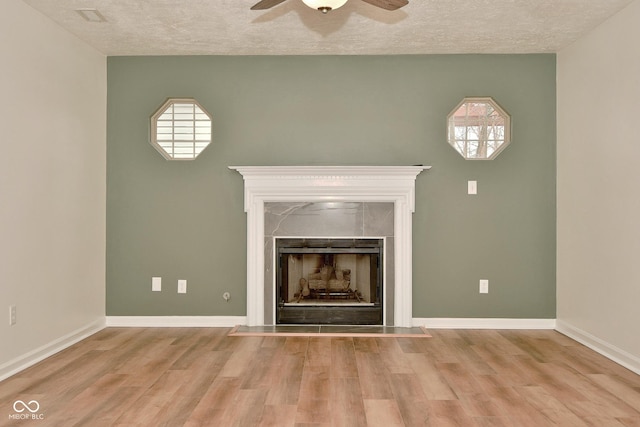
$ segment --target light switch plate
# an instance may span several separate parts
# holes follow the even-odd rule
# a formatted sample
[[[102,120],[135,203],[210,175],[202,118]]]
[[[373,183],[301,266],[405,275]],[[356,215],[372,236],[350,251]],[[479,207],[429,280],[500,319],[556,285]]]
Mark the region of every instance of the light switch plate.
[[[187,293],[187,280],[178,280],[178,293]]]
[[[479,282],[479,292],[481,293],[485,293],[485,294],[489,292],[489,281],[484,279],[481,279]]]
[[[476,195],[477,193],[477,181],[473,180],[469,180],[471,181],[468,181],[468,194],[471,195]]]
[[[156,292],[160,292],[161,290],[161,277],[152,277],[152,291]]]

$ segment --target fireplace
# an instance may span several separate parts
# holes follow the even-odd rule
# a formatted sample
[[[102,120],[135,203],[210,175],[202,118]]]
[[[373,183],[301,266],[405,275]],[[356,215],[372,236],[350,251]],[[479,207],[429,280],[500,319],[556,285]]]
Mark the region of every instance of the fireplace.
[[[350,238],[276,238],[276,324],[320,324],[361,325],[383,325],[383,239]]]
[[[389,235],[367,233],[366,226],[361,227],[362,233],[354,234],[340,228],[345,222],[328,219],[305,235],[319,237],[385,237],[384,260],[381,307],[384,326],[412,327],[412,214],[415,208],[415,180],[419,173],[431,167],[425,166],[230,166],[244,177],[244,208],[247,215],[247,326],[273,325],[277,323],[276,302],[279,297],[276,283],[275,238],[293,236],[271,234],[265,227],[266,217],[275,209],[279,209],[286,218],[289,211],[321,205],[324,210],[331,212],[331,204],[345,205],[356,204],[365,206],[380,205],[390,206],[392,214],[390,218],[392,231]],[[276,227],[280,233],[280,222],[276,222]]]

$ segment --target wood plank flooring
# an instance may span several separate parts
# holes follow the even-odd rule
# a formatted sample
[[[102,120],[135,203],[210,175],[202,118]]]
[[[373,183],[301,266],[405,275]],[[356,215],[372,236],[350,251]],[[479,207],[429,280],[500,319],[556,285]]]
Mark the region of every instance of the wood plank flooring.
[[[433,338],[377,337],[227,337],[227,328],[109,328],[0,383],[0,426],[191,426],[443,426],[480,427],[491,426],[536,427],[547,426],[640,427],[640,377],[555,331],[429,330]],[[16,420],[14,402],[38,401],[40,419]]]

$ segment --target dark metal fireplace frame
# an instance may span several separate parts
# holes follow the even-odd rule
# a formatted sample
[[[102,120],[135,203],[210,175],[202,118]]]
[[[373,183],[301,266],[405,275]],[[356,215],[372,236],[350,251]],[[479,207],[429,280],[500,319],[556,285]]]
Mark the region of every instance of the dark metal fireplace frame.
[[[353,325],[383,325],[383,265],[384,239],[374,238],[276,238],[276,324]],[[350,298],[353,291],[345,292],[317,292],[327,299],[320,305],[302,305],[288,304],[283,295],[283,285],[287,280],[286,256],[291,254],[367,254],[372,256],[371,267],[375,271],[371,275],[375,283],[374,301],[370,304],[356,305],[332,304],[331,299]]]

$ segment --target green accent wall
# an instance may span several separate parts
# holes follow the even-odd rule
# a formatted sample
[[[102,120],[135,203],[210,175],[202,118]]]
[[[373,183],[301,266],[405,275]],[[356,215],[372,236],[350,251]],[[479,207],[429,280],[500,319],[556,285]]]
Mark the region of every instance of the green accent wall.
[[[414,275],[413,317],[556,318],[555,241],[556,55],[428,55],[424,56],[378,56],[108,57],[107,190],[107,315],[141,315],[241,316],[246,314],[246,215],[243,209],[243,180],[229,165],[432,165],[432,169],[419,175],[416,184],[416,211],[413,218]],[[512,143],[493,161],[465,161],[446,141],[446,115],[466,96],[491,96],[512,115]],[[213,115],[213,143],[194,161],[166,161],[149,143],[149,118],[167,97],[194,97]],[[151,292],[152,276],[162,276],[163,292]],[[478,180],[478,196],[466,195],[468,180]],[[188,294],[177,294],[177,279],[188,280]],[[489,294],[478,294],[479,279],[489,279]],[[232,294],[228,303],[221,296],[226,290]]]

